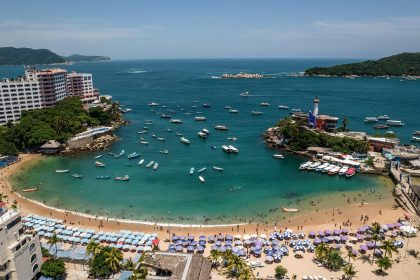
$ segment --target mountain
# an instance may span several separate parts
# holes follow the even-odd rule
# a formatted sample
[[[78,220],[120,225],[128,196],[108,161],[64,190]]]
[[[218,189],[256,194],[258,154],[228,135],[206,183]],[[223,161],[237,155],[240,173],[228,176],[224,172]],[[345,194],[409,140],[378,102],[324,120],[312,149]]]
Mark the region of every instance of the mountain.
[[[30,65],[43,64],[62,63],[66,61],[60,56],[46,49],[17,48],[11,47],[0,47],[0,65]]]
[[[351,75],[364,76],[401,76],[405,75],[414,76],[420,76],[420,52],[416,52],[414,53],[403,53],[387,57],[377,60],[370,60],[358,63],[345,64],[328,67],[316,67],[305,70],[305,75],[310,76],[319,76],[323,75],[328,76],[347,76]]]
[[[77,62],[82,62],[99,61],[108,61],[112,59],[110,57],[102,56],[87,56],[83,55],[73,54],[73,55],[65,57],[64,55],[63,57],[66,61]]]

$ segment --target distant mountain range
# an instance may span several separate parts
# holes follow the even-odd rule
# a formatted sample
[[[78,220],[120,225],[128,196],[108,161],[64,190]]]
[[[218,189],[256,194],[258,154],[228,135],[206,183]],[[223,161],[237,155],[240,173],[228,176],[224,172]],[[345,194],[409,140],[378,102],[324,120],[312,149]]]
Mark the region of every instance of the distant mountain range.
[[[305,70],[305,75],[310,76],[349,76],[353,75],[360,76],[401,76],[405,75],[412,76],[420,76],[420,51],[415,53],[403,53],[387,57],[377,60],[370,60],[358,63],[345,64],[328,67],[316,67]]]
[[[59,55],[47,49],[18,48],[10,47],[0,47],[0,65],[26,65],[49,64],[56,64],[70,62],[93,61],[100,61],[111,60],[111,58],[103,56],[87,56],[75,54],[67,57]]]

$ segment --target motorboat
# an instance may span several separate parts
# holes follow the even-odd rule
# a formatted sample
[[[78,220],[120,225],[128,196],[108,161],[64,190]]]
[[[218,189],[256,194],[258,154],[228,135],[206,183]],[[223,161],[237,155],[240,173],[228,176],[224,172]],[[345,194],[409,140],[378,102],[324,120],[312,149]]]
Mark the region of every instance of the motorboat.
[[[279,104],[278,109],[286,110],[290,108],[286,105],[280,105]]]
[[[104,163],[97,161],[95,163],[96,168],[97,167],[105,167],[106,166],[105,163]]]
[[[124,155],[125,154],[125,150],[120,150],[122,151],[118,154],[116,154],[115,153],[114,158],[118,158]]]
[[[196,172],[201,173],[203,172],[208,168],[204,167],[200,169]]]
[[[161,137],[160,137],[155,138],[159,141],[165,142],[163,141],[165,141],[165,138]]]
[[[23,189],[22,192],[34,192],[38,191],[38,187],[33,188]]]
[[[228,110],[232,108],[231,106],[225,106],[224,108]]]
[[[240,112],[236,109],[229,109],[229,111],[227,112],[234,114],[238,113]]]
[[[260,105],[261,106],[265,107],[270,106],[270,103],[265,102],[261,102]]]
[[[55,170],[55,173],[68,173],[69,171],[69,169],[65,169],[61,170]]]
[[[353,176],[355,174],[356,170],[356,169],[352,167],[348,169],[345,175],[346,175],[347,178],[349,178]]]
[[[420,136],[420,131],[415,131],[411,134],[415,136]]]
[[[182,137],[184,135],[182,133],[176,132],[176,135]]]
[[[223,152],[224,150],[227,153],[238,153],[238,149],[232,145],[222,145]]]
[[[402,122],[398,120],[387,120],[386,124],[390,126],[403,126],[406,125]]]
[[[245,97],[251,96],[249,95],[251,94],[247,91],[240,93],[240,96]]]
[[[134,152],[130,154],[126,157],[129,159],[133,159],[138,157],[141,155],[137,152]]]
[[[83,175],[76,173],[72,174],[73,179],[74,178],[81,179],[83,178]]]
[[[168,129],[165,130],[170,133],[172,132],[172,130],[168,128]]]
[[[153,133],[152,136],[152,138],[155,138],[156,140],[157,136],[157,135]]]
[[[161,116],[160,117],[164,119],[171,119],[172,118],[171,115],[165,114],[161,114]]]
[[[321,166],[321,162],[315,162],[311,163],[309,166],[308,164],[307,170],[315,170],[320,164]]]
[[[210,133],[208,129],[203,128],[201,131],[206,134],[209,135]]]
[[[329,166],[329,163],[324,163],[322,164],[315,168],[317,169],[314,169],[318,172],[322,171],[322,170],[328,166]]]
[[[336,167],[336,165],[330,164],[329,166],[325,167],[322,171],[322,173],[327,173],[331,171],[332,169]]]
[[[102,155],[98,155],[93,158],[96,159],[103,157],[102,156]]]
[[[237,141],[237,138],[235,137],[228,137],[227,140],[233,141]]]
[[[308,166],[313,162],[309,161],[306,161],[308,162],[303,163],[299,166],[299,170],[304,170],[308,168]]]
[[[295,108],[291,109],[291,112],[294,113],[301,113],[302,111],[302,110],[298,108]]]
[[[379,120],[375,117],[365,117],[364,122],[367,123],[375,123]]]
[[[147,168],[151,167],[154,163],[154,161],[152,161],[148,163],[145,167]]]
[[[213,165],[213,169],[217,171],[223,172],[224,169],[222,167],[214,166]]]
[[[276,159],[284,159],[284,156],[281,154],[273,154],[272,157]]]
[[[285,212],[297,212],[300,211],[296,208],[290,208],[282,207],[282,211]]]
[[[328,173],[328,175],[331,175],[329,176],[337,174],[341,168],[340,166],[335,166],[335,167],[331,169]]]
[[[209,104],[203,104],[202,107],[205,108],[209,108],[212,106]]]
[[[201,182],[204,183],[206,182],[203,176],[200,176],[198,177]]]
[[[139,131],[136,133],[140,134],[144,134],[148,132],[147,130],[142,130],[144,131]]]
[[[123,175],[125,176],[118,176],[114,177],[114,180],[119,181],[129,181],[129,179],[130,179],[128,175]]]
[[[379,120],[389,120],[389,116],[385,114],[386,115],[381,115],[376,118]]]
[[[145,122],[144,125],[153,125],[153,122]]]
[[[254,116],[261,115],[264,113],[260,111],[251,111],[251,115],[256,115]]]
[[[190,140],[186,139],[188,138],[182,137],[180,138],[180,142],[186,144],[190,144]]]
[[[169,152],[166,148],[165,150],[163,150],[159,151],[159,153],[167,155]]]
[[[202,116],[196,116],[195,119],[195,121],[206,121],[207,120],[206,117]]]
[[[420,137],[414,136],[412,136],[411,141],[416,142],[420,142]]]
[[[144,159],[142,158],[138,163],[138,165],[142,165],[144,163]]]
[[[140,144],[147,145],[150,143],[146,141],[140,141]]]
[[[202,131],[200,131],[199,133],[198,131],[198,136],[201,138],[207,138],[208,136],[208,134],[207,134]]]
[[[386,129],[390,127],[387,125],[381,124],[377,124],[373,126],[375,127],[373,128],[378,129]]]
[[[96,179],[110,179],[110,176],[108,175],[99,175],[101,176],[96,176]]]
[[[154,102],[152,102],[147,105],[149,106],[158,106],[158,103]]]
[[[182,124],[183,123],[182,120],[178,119],[172,119],[171,118],[170,123],[175,124]]]
[[[153,170],[157,170],[159,165],[158,164],[157,162],[156,162],[153,167]]]
[[[338,171],[339,176],[341,176],[345,175],[349,168],[348,166],[344,166],[340,168],[339,173]]]
[[[217,130],[227,131],[228,129],[228,127],[223,125],[216,125],[215,128]]]
[[[190,171],[189,172],[189,173],[191,176],[194,172],[194,167],[191,167]]]

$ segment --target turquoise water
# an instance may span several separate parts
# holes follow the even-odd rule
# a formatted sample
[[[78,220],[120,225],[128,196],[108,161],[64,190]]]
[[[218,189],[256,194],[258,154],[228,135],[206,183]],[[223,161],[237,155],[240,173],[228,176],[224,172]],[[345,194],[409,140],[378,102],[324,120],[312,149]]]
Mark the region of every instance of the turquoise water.
[[[51,205],[78,211],[127,219],[169,221],[184,223],[208,223],[212,224],[243,221],[244,217],[255,219],[275,208],[279,208],[285,205],[296,206],[298,201],[323,194],[335,194],[339,192],[364,191],[383,187],[375,177],[358,175],[350,179],[298,171],[298,165],[305,160],[288,154],[284,160],[272,159],[273,150],[267,149],[260,135],[288,112],[276,109],[279,104],[285,104],[292,108],[311,109],[313,97],[317,94],[321,101],[320,112],[349,118],[351,129],[373,132],[372,126],[363,123],[364,117],[385,114],[405,122],[405,127],[392,129],[408,144],[412,130],[420,130],[420,104],[419,81],[407,81],[367,78],[359,79],[292,77],[286,74],[302,71],[307,67],[348,62],[348,60],[147,60],[142,61],[120,61],[101,63],[82,63],[64,67],[70,70],[93,72],[95,84],[103,94],[111,94],[114,98],[134,111],[125,115],[131,124],[121,128],[115,133],[122,138],[108,150],[117,153],[124,148],[127,153],[138,151],[146,163],[152,160],[159,162],[159,169],[155,171],[137,165],[137,160],[129,160],[125,157],[114,159],[106,151],[66,158],[53,157],[22,173],[15,179],[20,188],[40,184],[39,192],[24,194],[29,197]],[[271,78],[254,80],[223,80],[214,78],[224,73],[234,73],[239,71],[269,74]],[[157,102],[168,107],[154,109],[160,113],[167,113],[184,121],[180,126],[172,124],[150,111],[149,102]],[[230,155],[221,151],[220,146],[229,143],[226,137],[238,137],[234,144],[239,150],[239,155]],[[100,181],[94,178],[98,175],[120,175],[129,174],[130,182]],[[21,67],[0,67],[0,76],[13,76],[20,73]],[[197,170],[203,167],[208,167],[203,174],[207,183],[200,183],[196,175],[190,176],[189,171],[192,166]],[[154,124],[146,135],[140,135],[136,132],[143,129],[145,120],[153,120]],[[203,128],[210,128],[211,135],[205,140],[197,137],[197,132]],[[93,157],[99,154],[105,155],[99,160],[107,164],[104,169],[95,167]],[[188,146],[180,143],[176,132],[183,133],[192,143]],[[222,132],[212,129],[215,124],[226,124],[230,131]],[[197,110],[207,117],[207,122],[194,122]],[[223,108],[227,105],[239,110],[239,114],[230,114]],[[70,174],[53,174],[54,169],[71,169]],[[246,89],[254,96],[243,98],[238,94]],[[82,181],[71,177],[71,172],[84,174]],[[157,141],[151,137],[152,133],[165,138],[165,142]],[[262,116],[250,116],[252,110],[265,112]],[[213,165],[224,167],[223,173],[212,170]],[[149,142],[148,146],[139,144],[139,140],[142,136]],[[260,102],[271,102],[271,107],[259,107]],[[202,103],[212,104],[212,108],[201,108]],[[164,155],[158,152],[167,148],[170,154]],[[181,107],[193,115],[185,115]],[[171,128],[173,133],[166,132],[166,128]]]

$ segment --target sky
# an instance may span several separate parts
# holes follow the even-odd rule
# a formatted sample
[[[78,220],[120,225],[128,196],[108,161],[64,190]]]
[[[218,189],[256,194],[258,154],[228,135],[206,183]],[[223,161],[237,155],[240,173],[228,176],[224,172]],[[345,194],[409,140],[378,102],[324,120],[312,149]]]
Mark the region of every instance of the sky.
[[[402,52],[420,51],[420,0],[353,0],[349,1],[339,0],[324,1],[320,0],[180,0],[82,0],[60,1],[43,0],[39,1],[7,0],[0,0],[0,46],[47,48],[61,55],[77,54],[110,56],[114,59],[193,58],[378,58]]]

